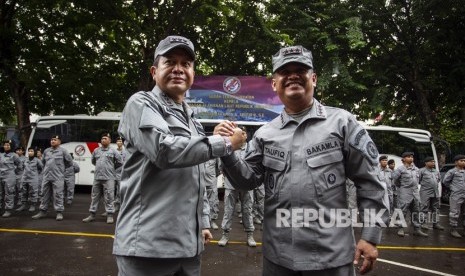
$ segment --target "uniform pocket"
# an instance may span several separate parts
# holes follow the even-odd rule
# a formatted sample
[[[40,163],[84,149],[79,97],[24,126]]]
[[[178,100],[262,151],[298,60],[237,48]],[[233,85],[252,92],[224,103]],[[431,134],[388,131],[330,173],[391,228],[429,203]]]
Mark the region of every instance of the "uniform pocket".
[[[336,187],[340,187],[345,184],[346,179],[345,178],[344,167],[342,163],[343,156],[341,151],[335,151],[324,154],[321,154],[313,158],[307,160],[307,165],[309,166],[310,172],[313,176],[313,182],[308,185],[314,186],[317,194],[319,198],[326,198],[330,199],[333,198],[333,194],[338,194],[342,191]]]
[[[265,189],[265,198],[268,198],[277,196],[279,192],[279,183],[282,178],[282,173],[285,168],[286,164],[284,160],[279,160],[267,157],[263,158],[263,166],[267,167],[267,171],[265,175],[264,185]]]

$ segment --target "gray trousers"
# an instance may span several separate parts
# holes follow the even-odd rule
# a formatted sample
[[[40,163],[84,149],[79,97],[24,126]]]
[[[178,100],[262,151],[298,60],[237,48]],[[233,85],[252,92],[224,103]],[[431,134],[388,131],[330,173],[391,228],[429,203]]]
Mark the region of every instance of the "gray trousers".
[[[458,227],[460,214],[461,210],[465,202],[465,195],[450,194],[449,204],[450,206],[449,216],[449,220],[450,226],[454,227]],[[464,227],[465,225],[465,217],[463,221]],[[463,217],[465,214],[462,214]]]
[[[4,209],[7,210],[11,210],[14,208],[14,204],[16,187],[16,181],[15,179],[10,177],[5,179],[0,179],[0,207],[3,207],[3,201],[4,203]]]
[[[355,276],[355,271],[354,266],[352,263],[334,268],[326,269],[322,270],[300,271],[294,271],[274,263],[270,261],[264,257],[263,260],[263,271],[262,275],[265,276]]]
[[[242,218],[244,228],[246,232],[253,232],[254,228],[252,215],[253,195],[253,191],[247,191],[237,190],[225,189],[224,210],[224,214],[221,228],[222,227],[223,231],[228,232],[231,230],[232,220],[236,203],[240,198],[241,202]]]
[[[425,219],[428,218],[428,213],[432,213],[431,214],[430,218],[435,219],[432,221],[434,225],[435,224],[439,223],[439,214],[440,202],[440,198],[436,197],[425,197],[421,198],[421,211]]]
[[[70,177],[70,178],[65,180],[64,185],[65,183],[66,200],[71,201],[74,199],[75,183],[75,177]]]
[[[421,226],[420,221],[420,202],[415,198],[410,199],[410,201],[403,201],[400,197],[398,201],[399,205],[399,209],[402,211],[404,218],[407,218],[407,212],[410,211],[411,215],[411,221],[413,225],[414,228],[418,228]]]
[[[254,198],[253,212],[253,216],[261,221],[263,221],[264,217],[264,205],[265,191],[264,186],[263,184],[253,190]]]
[[[28,182],[24,182],[22,183],[21,192],[21,201],[24,205],[25,204],[29,201],[33,205],[37,203],[38,201],[38,191],[39,183],[35,181],[30,181]]]
[[[91,198],[91,202],[89,210],[91,213],[95,213],[98,209],[99,202],[102,196],[104,200],[105,210],[108,214],[114,214],[114,190],[115,180],[95,180],[92,187]]]
[[[46,212],[49,206],[50,200],[54,200],[53,201],[54,208],[56,212],[60,212],[64,211],[64,207],[63,203],[64,197],[64,181],[62,180],[48,181],[44,180],[42,184],[42,193],[43,191],[41,202],[39,209],[42,211]]]
[[[150,276],[154,275],[161,276],[200,276],[201,257],[200,255],[190,258],[150,258],[127,256],[120,256],[116,255],[116,260],[118,268],[118,276]]]
[[[207,196],[210,207],[210,217],[212,220],[216,220],[218,217],[219,209],[218,190],[217,186],[214,183],[213,185],[207,186],[206,185]]]

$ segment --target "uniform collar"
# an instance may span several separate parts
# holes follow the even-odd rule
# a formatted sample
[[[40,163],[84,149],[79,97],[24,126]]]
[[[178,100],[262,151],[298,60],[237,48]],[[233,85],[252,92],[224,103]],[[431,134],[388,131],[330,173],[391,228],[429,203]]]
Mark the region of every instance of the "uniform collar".
[[[193,117],[193,112],[191,108],[184,102],[186,101],[182,101],[182,105],[184,108],[181,107],[171,98],[163,91],[156,85],[153,89],[152,92],[154,96],[166,106],[172,109],[174,109],[182,112],[186,111],[189,118]]]
[[[327,118],[327,115],[325,107],[314,98],[313,99],[313,105],[311,109],[309,111],[306,116],[303,117],[301,123],[309,119],[323,119],[323,120]],[[298,122],[292,118],[284,109],[280,115],[281,121],[281,128],[283,128],[290,122]]]

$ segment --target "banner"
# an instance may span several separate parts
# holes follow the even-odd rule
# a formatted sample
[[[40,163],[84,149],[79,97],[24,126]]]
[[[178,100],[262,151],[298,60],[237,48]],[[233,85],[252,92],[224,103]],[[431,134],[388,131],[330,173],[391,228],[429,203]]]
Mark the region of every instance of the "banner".
[[[267,122],[273,119],[279,115],[284,107],[280,101],[276,93],[272,89],[271,84],[271,80],[265,77],[253,76],[196,76],[194,83],[190,90],[186,96],[187,103],[191,106],[195,113],[197,118],[204,119],[225,119],[235,121],[246,121]]]

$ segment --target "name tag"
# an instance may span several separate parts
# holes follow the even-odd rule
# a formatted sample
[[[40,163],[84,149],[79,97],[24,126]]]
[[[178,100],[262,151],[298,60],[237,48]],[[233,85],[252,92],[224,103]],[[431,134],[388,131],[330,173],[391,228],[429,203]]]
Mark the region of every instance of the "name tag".
[[[339,140],[335,139],[325,141],[312,145],[306,149],[305,149],[307,157],[312,157],[321,154],[333,151],[338,150],[341,148],[341,144]]]

